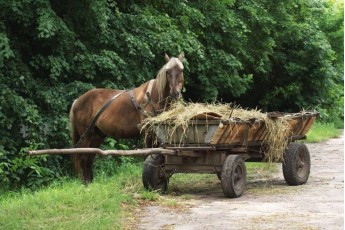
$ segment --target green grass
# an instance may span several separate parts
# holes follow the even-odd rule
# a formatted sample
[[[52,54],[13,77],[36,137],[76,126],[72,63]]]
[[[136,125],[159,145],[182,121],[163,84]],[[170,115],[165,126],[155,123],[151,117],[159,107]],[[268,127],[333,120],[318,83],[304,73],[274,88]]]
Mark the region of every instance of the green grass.
[[[108,185],[96,183],[88,187],[82,186],[77,182],[64,182],[62,186],[55,187],[53,186],[43,190],[33,193],[23,191],[18,197],[10,199],[6,199],[1,202],[0,221],[2,229],[31,229],[35,228],[40,229],[80,229],[86,227],[86,229],[94,229],[98,226],[102,226],[110,228],[112,226],[119,227],[121,215],[119,204],[127,198],[117,190],[119,189],[112,188]]]
[[[340,136],[341,134],[341,129],[338,129],[334,124],[330,123],[323,123],[315,122],[311,129],[307,134],[307,142],[315,143],[325,141],[331,138],[335,138]]]
[[[272,163],[274,164],[270,164],[265,162],[247,162],[246,164],[247,174],[247,178],[248,180],[267,179],[272,179],[272,178],[278,171],[278,164]]]
[[[17,192],[8,192],[0,196],[0,229],[105,229],[122,229],[127,210],[122,209],[122,207],[130,207],[136,203],[136,199],[133,199],[133,194],[137,192],[141,193],[142,187],[140,182],[141,166],[129,164],[121,169],[115,176],[106,178],[99,177],[95,179],[94,183],[87,186],[82,185],[79,180],[69,180],[53,184],[47,188],[43,188],[35,192],[24,190]]]

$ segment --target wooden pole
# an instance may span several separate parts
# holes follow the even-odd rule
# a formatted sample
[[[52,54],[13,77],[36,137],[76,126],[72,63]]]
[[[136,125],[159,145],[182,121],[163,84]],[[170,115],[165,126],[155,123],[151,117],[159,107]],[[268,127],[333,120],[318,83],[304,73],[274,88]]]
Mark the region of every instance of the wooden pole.
[[[95,154],[105,156],[110,156],[108,155],[115,156],[147,156],[153,154],[172,155],[176,155],[176,151],[174,150],[165,149],[161,148],[149,148],[145,149],[129,150],[102,150],[98,148],[71,148],[69,149],[50,149],[36,150],[28,151],[29,156],[30,155],[41,155],[48,154],[52,155],[67,154]]]

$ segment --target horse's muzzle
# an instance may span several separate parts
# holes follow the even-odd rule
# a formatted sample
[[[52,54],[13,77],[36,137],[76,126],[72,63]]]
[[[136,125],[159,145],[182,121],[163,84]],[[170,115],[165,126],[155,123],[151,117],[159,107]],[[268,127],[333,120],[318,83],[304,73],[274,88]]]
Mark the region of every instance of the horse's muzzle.
[[[182,97],[181,93],[178,91],[174,91],[170,93],[170,96],[174,99],[178,99]]]

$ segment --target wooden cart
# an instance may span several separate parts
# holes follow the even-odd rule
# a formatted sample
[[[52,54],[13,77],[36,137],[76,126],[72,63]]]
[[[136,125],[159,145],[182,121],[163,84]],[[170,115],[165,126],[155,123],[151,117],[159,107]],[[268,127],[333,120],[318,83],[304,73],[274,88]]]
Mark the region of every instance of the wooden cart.
[[[196,119],[189,122],[187,130],[180,127],[175,130],[172,135],[166,132],[173,125],[168,122],[155,126],[154,131],[162,148],[166,150],[172,150],[176,153],[167,155],[157,154],[151,155],[147,157],[144,163],[142,178],[144,187],[148,189],[159,190],[164,192],[167,188],[170,176],[175,173],[207,173],[216,174],[221,181],[221,185],[223,192],[226,197],[235,198],[241,196],[244,190],[246,182],[246,168],[245,161],[251,161],[260,162],[264,160],[267,147],[265,139],[269,132],[264,121],[255,119],[246,121],[233,118],[225,121],[218,119]],[[302,112],[297,114],[275,113],[269,113],[270,119],[278,119],[283,116],[286,118],[289,123],[287,133],[288,145],[284,152],[282,165],[284,177],[288,185],[298,185],[306,183],[308,179],[310,170],[310,156],[307,147],[302,143],[294,142],[297,140],[305,139],[308,131],[314,122],[318,112]]]
[[[160,148],[153,148],[130,150],[103,150],[96,148],[48,149],[28,151],[29,155],[56,154],[91,154],[121,156],[147,156],[143,168],[142,179],[144,187],[148,189],[159,190],[163,192],[168,188],[169,177],[175,173],[207,173],[216,174],[221,181],[221,186],[225,196],[232,198],[240,197],[244,190],[246,182],[246,170],[245,161],[252,161],[259,162],[264,161],[268,144],[264,141],[270,131],[263,120],[253,119],[245,121],[234,118],[223,120],[217,119],[194,119],[189,122],[187,130],[179,126],[170,137],[166,131],[174,124],[168,122],[155,126],[154,130],[160,144]],[[310,158],[308,149],[303,143],[294,142],[306,138],[306,134],[314,122],[318,112],[302,112],[297,114],[275,113],[268,114],[270,119],[288,118],[287,140],[288,144],[283,154],[283,172],[286,182],[290,185],[299,185],[307,182],[310,171]]]

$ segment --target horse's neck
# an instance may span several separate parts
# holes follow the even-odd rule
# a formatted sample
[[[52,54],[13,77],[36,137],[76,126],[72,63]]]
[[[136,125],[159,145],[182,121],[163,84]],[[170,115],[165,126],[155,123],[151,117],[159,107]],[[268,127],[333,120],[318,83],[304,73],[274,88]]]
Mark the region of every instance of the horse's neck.
[[[137,89],[145,94],[143,99],[137,98],[138,101],[142,101],[151,100],[151,102],[155,107],[156,110],[161,110],[167,107],[168,102],[167,100],[169,96],[169,87],[165,87],[163,91],[162,95],[159,95],[158,85],[157,83],[157,79],[153,80],[155,81],[149,80],[151,81],[146,82],[137,88]],[[147,94],[149,94],[149,98],[147,98]]]

